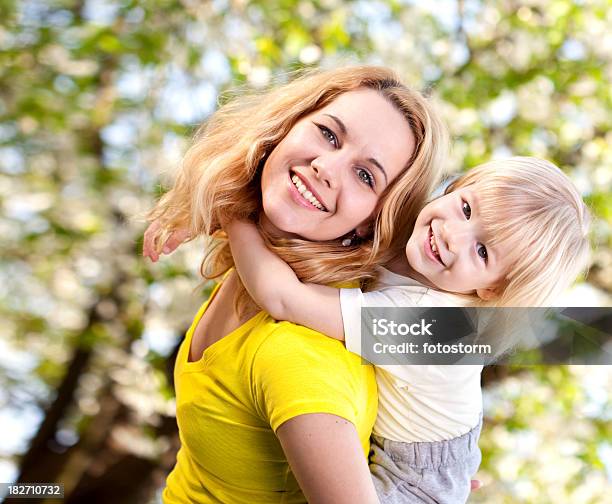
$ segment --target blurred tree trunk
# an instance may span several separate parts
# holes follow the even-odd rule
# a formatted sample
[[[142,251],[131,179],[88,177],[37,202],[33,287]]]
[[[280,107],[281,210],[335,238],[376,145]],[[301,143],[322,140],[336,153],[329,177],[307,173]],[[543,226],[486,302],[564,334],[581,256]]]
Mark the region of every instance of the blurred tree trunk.
[[[65,455],[55,440],[55,434],[58,428],[58,424],[65,415],[68,409],[74,403],[74,393],[77,387],[79,378],[86,368],[91,356],[91,350],[79,347],[77,348],[69,365],[66,375],[58,389],[56,398],[46,412],[44,419],[32,441],[28,450],[21,460],[20,467],[20,473],[17,481],[21,483],[30,482],[51,482],[56,480],[57,474],[61,468],[64,461]]]
[[[79,348],[75,353],[55,400],[50,406],[40,427],[21,463],[21,471],[17,482],[55,482],[64,484],[65,500],[69,504],[84,503],[101,504],[112,503],[123,504],[146,503],[151,499],[155,490],[161,486],[175,462],[175,456],[179,446],[177,425],[175,417],[163,417],[154,434],[155,438],[164,437],[170,439],[170,449],[158,460],[142,458],[130,453],[110,440],[114,427],[129,424],[129,410],[114,396],[110,382],[104,389],[99,399],[100,411],[82,432],[79,441],[67,450],[57,443],[55,435],[60,421],[74,403],[74,396],[80,376],[86,371],[91,355],[91,351]],[[168,380],[172,382],[173,367],[179,344],[169,357],[166,369]],[[22,502],[15,499],[6,499],[6,504]],[[92,309],[91,324],[96,320],[95,309]],[[33,499],[29,502],[44,502],[44,499]]]
[[[154,438],[167,437],[170,441],[171,449],[164,453],[160,460],[145,458],[126,452],[125,448],[111,441],[112,430],[120,426],[130,427],[129,412],[125,406],[120,403],[109,387],[101,401],[101,412],[84,435],[83,443],[79,443],[79,452],[71,456],[72,461],[65,465],[65,473],[60,476],[60,481],[70,486],[66,500],[67,504],[87,503],[98,504],[112,503],[121,504],[146,503],[151,499],[156,489],[163,485],[167,474],[174,465],[176,452],[179,446],[178,431],[175,418],[165,416],[155,429]],[[170,382],[180,342],[168,360],[167,373]]]
[[[147,459],[128,453],[122,453],[110,443],[106,442],[101,450],[95,451],[95,458],[90,465],[94,469],[82,474],[76,487],[72,489],[70,495],[66,500],[67,504],[85,503],[90,504],[103,504],[110,503],[123,504],[146,503],[150,501],[156,489],[162,486],[167,474],[175,463],[175,455],[178,448],[178,434],[175,417],[164,417],[162,423],[156,430],[156,436],[172,437],[171,443],[172,449],[165,454],[162,460]],[[111,427],[117,426],[114,422]]]

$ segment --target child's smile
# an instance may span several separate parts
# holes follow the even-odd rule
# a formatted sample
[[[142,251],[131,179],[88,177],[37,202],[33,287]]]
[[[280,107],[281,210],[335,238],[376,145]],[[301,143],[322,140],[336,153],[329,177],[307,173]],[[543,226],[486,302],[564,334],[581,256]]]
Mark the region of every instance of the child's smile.
[[[432,227],[430,226],[428,235],[429,239],[425,242],[424,246],[427,253],[431,252],[431,254],[436,262],[438,262],[444,266],[445,264],[441,257],[439,249]]]
[[[508,245],[498,244],[493,247],[486,244],[487,234],[483,223],[479,216],[477,184],[449,193],[431,202],[422,210],[417,219],[414,230],[406,246],[406,258],[419,280],[436,288],[457,293],[476,293],[485,299],[489,299],[495,295],[495,289],[500,286],[508,269]]]

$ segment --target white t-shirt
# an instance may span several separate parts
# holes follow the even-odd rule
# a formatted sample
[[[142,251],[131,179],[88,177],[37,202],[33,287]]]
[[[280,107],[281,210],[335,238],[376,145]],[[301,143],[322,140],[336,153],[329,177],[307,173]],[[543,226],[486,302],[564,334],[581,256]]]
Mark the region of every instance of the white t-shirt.
[[[378,416],[374,428],[374,433],[389,440],[405,442],[427,442],[447,440],[465,434],[478,424],[482,410],[482,399],[480,382],[482,365],[382,365],[375,368],[379,394]],[[425,307],[464,306],[466,301],[463,297],[431,289],[408,277],[402,276],[380,267],[376,290],[364,293],[359,289],[341,289],[340,298],[346,344],[346,348],[352,352],[361,355],[361,307]]]

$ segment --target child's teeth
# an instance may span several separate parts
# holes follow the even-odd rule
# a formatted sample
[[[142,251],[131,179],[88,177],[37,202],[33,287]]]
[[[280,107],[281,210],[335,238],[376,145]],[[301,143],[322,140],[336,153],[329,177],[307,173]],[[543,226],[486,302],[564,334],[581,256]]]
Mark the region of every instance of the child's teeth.
[[[432,230],[431,232],[430,241],[430,245],[432,250],[436,255],[436,256],[438,255],[437,250],[437,245],[436,245],[434,236]]]
[[[300,185],[299,187],[298,185],[298,191],[302,194],[307,191],[306,190],[306,189],[304,185]]]

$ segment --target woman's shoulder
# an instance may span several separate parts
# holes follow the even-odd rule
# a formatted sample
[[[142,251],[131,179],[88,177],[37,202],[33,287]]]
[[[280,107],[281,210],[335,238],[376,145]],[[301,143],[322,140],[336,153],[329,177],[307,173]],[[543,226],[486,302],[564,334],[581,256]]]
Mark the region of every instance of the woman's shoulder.
[[[288,419],[298,415],[310,413],[329,413],[345,418],[369,433],[370,426],[364,427],[375,418],[377,390],[373,366],[363,363],[360,357],[346,350],[342,343],[310,329],[287,322],[276,322],[271,319],[251,335],[256,340],[257,348],[251,361],[250,378],[256,403],[275,428]]]
[[[365,364],[359,356],[348,351],[342,342],[326,336],[309,328],[285,321],[276,321],[269,316],[254,328],[252,336],[257,342],[257,348],[254,358],[254,365],[260,365],[265,368],[273,364],[275,369],[281,369],[290,370],[295,373],[304,372],[311,376],[318,373],[323,378],[328,375],[343,376],[344,381],[352,379],[357,380],[370,379],[373,375],[372,366]]]
[[[342,342],[306,327],[286,321],[276,321],[268,316],[254,331],[260,339],[260,345],[259,354],[269,350],[277,354],[299,354],[297,358],[307,358],[315,360],[336,360],[345,361],[350,365],[361,362],[360,358],[348,351]]]

